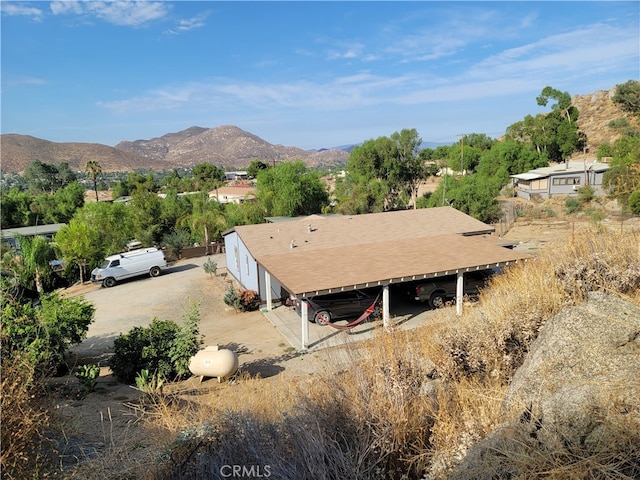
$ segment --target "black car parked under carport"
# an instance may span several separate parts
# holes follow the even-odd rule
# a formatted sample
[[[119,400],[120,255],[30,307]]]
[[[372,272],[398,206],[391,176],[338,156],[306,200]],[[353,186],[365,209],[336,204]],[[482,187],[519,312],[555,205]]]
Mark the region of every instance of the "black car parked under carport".
[[[296,298],[295,303],[296,312],[301,315],[302,302],[307,303],[309,321],[315,322],[320,325],[326,325],[333,320],[352,317],[358,317],[364,313],[371,305],[375,304],[373,311],[369,317],[370,319],[381,318],[382,314],[382,309],[380,295],[380,289],[356,289],[354,290],[347,290],[332,294],[320,295],[310,298]]]

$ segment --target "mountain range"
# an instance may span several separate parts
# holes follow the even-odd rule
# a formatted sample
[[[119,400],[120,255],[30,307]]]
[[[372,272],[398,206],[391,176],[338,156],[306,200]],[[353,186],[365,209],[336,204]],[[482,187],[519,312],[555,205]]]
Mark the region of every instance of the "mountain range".
[[[274,145],[235,126],[226,125],[213,128],[191,127],[176,133],[170,133],[148,140],[122,141],[114,147],[93,143],[58,143],[20,134],[4,134],[0,136],[1,168],[3,172],[21,173],[35,159],[45,163],[67,162],[73,171],[83,171],[88,160],[96,160],[105,172],[113,171],[152,170],[168,170],[179,167],[190,167],[203,162],[210,162],[227,170],[244,169],[255,159],[271,164],[292,160],[301,160],[310,167],[327,167],[344,165],[355,144],[321,150],[305,150],[291,146]],[[598,146],[604,142],[610,142],[619,136],[619,131],[609,125],[612,120],[625,118],[633,128],[640,128],[638,118],[621,110],[611,99],[615,92],[615,87],[585,95],[572,96],[572,101],[579,111],[579,127],[587,136],[587,153],[594,157]],[[439,144],[425,143],[421,146],[433,148]]]
[[[301,160],[311,167],[340,165],[345,164],[350,152],[338,148],[309,151],[298,148],[271,144],[260,138],[235,126],[221,126],[213,128],[194,127],[148,140],[122,141],[114,147],[91,143],[56,143],[26,135],[10,134],[1,134],[1,162],[3,172],[22,173],[30,162],[36,159],[44,163],[67,162],[72,171],[82,171],[89,160],[96,160],[105,172],[114,171],[128,171],[140,169],[159,170],[170,170],[177,167],[191,167],[200,163],[209,162],[228,170],[245,168],[255,159],[271,164],[292,160]]]

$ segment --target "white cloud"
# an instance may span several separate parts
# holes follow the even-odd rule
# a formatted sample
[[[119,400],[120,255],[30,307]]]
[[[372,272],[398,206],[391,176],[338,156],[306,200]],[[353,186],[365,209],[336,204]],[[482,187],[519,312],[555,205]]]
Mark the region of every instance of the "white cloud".
[[[178,34],[185,33],[192,30],[204,27],[206,25],[205,21],[208,16],[208,13],[203,13],[189,19],[185,19],[179,20],[178,24],[176,27],[169,29],[164,32],[167,34]]]
[[[122,26],[140,26],[165,18],[171,7],[170,3],[156,1],[152,2],[139,0],[130,0],[128,1],[57,1],[51,2],[50,8],[54,15],[66,15],[73,14],[99,18],[111,24]]]
[[[353,59],[359,57],[364,49],[364,45],[357,43],[356,43],[342,47],[339,51],[334,50],[328,53],[328,59]]]
[[[28,76],[12,76],[8,78],[5,78],[4,82],[9,86],[14,86],[31,85],[38,86],[47,84],[47,81],[41,78]]]
[[[38,8],[26,6],[22,4],[11,2],[0,2],[0,10],[4,15],[13,16],[28,16],[32,17],[36,21],[40,21],[43,16],[43,11]]]
[[[513,48],[491,56],[474,65],[466,74],[476,79],[494,77],[526,77],[532,79],[538,77],[554,78],[569,74],[577,75],[581,72],[596,70],[605,65],[609,67],[619,64],[627,64],[630,58],[638,58],[639,51],[637,33],[632,29],[627,30],[599,24],[556,35],[552,35],[532,43]]]

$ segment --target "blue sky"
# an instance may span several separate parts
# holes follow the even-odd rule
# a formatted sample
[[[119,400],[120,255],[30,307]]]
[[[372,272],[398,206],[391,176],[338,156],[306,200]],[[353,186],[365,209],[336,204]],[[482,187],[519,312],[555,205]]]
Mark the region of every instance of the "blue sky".
[[[32,2],[1,1],[1,132],[29,135],[56,142],[94,142],[113,146],[121,140],[149,139],[195,126],[235,125],[272,143],[309,149],[357,143],[414,127],[425,141],[453,142],[463,133],[484,133],[495,138],[526,115],[548,111],[535,103],[545,85],[576,95],[607,89],[640,76],[640,2],[211,2],[77,1]]]

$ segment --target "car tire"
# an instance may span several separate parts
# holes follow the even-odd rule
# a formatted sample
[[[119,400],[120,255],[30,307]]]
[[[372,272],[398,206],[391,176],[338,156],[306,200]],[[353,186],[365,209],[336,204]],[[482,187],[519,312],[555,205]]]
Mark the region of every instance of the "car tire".
[[[443,292],[434,292],[431,296],[429,300],[429,303],[431,307],[435,309],[443,307],[446,301],[446,299]]]
[[[108,288],[112,287],[116,285],[116,281],[113,277],[109,277],[103,280],[103,286],[107,288]]]
[[[153,277],[157,277],[160,275],[161,271],[161,270],[159,267],[155,266],[150,269],[150,276]]]
[[[329,311],[318,311],[314,316],[314,322],[319,325],[328,325],[331,321],[331,315]]]

